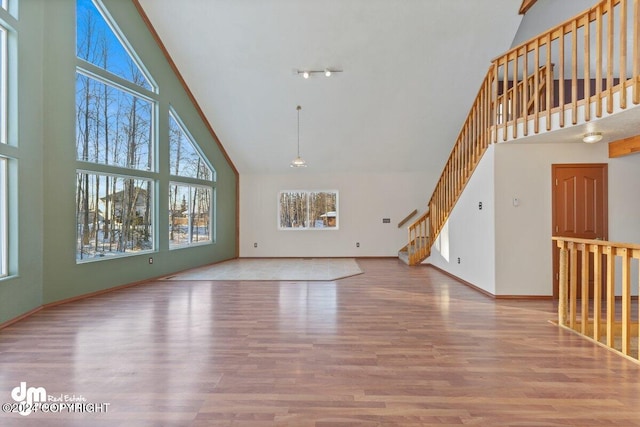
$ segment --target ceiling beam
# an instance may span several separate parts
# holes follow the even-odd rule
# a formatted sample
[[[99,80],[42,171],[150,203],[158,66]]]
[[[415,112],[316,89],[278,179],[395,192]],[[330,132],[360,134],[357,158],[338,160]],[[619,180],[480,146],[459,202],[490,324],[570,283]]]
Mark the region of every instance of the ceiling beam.
[[[520,14],[524,15],[536,2],[538,0],[523,0],[520,8],[519,13]]]
[[[640,153],[640,135],[635,136],[611,142],[610,142],[608,147],[609,151],[609,158],[613,158],[620,157],[636,153]]]

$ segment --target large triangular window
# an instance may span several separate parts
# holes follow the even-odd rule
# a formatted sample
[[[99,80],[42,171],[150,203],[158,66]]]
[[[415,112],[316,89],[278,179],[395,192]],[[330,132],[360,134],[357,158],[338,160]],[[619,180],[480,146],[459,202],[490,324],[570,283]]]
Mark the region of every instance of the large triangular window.
[[[77,24],[76,45],[77,57],[128,81],[149,90],[155,90],[150,78],[126,41],[120,34],[112,20],[104,10],[100,8],[91,0],[77,0],[76,20]]]
[[[213,228],[213,216],[215,205],[215,191],[214,187],[215,171],[201,152],[197,144],[173,109],[169,111],[169,171],[171,178],[169,185],[169,249],[175,249],[196,244],[209,243],[213,241],[215,232]]]
[[[213,171],[204,157],[196,147],[196,144],[178,119],[175,112],[171,111],[169,115],[169,131],[170,153],[170,174],[175,176],[193,178],[201,180],[210,181],[215,180]]]

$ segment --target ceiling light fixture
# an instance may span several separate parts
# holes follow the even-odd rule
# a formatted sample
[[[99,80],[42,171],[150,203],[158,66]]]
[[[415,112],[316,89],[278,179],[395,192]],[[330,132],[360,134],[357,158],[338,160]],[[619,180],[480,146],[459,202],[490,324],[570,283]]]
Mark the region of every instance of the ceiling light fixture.
[[[328,68],[324,68],[326,69],[319,70],[313,69],[315,70],[296,70],[298,75],[302,75],[303,78],[307,79],[311,76],[315,74],[323,74],[327,77],[329,77],[336,73],[340,73],[344,71],[342,70]]]
[[[590,132],[583,135],[583,142],[591,144],[591,143],[595,143],[601,141],[603,137],[601,132]]]
[[[303,167],[307,167],[306,161],[300,157],[300,114],[301,106],[298,105],[296,108],[297,110],[297,157],[290,163],[290,167],[299,168]]]

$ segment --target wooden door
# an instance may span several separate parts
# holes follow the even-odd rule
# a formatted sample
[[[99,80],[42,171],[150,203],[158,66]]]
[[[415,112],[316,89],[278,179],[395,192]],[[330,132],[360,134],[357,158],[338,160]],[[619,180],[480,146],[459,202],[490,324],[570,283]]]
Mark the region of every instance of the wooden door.
[[[590,239],[608,240],[608,202],[607,179],[608,173],[607,164],[559,164],[552,166],[552,235],[557,236]],[[558,281],[559,265],[558,256],[559,252],[554,242],[553,257],[553,274],[554,280],[553,293],[554,297],[558,298]],[[578,289],[578,295],[582,292]],[[590,283],[594,282],[591,277]]]

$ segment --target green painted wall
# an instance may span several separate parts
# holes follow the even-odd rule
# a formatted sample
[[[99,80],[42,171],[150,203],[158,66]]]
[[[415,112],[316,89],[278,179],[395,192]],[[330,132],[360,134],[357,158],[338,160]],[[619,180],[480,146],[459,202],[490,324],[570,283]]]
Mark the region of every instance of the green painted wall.
[[[19,276],[0,281],[0,323],[45,304],[125,284],[162,276],[178,271],[235,257],[236,249],[237,188],[238,178],[213,139],[131,1],[127,0],[104,0],[104,4],[160,88],[157,131],[159,135],[159,165],[168,165],[168,118],[169,104],[174,108],[216,170],[216,240],[214,244],[169,251],[167,237],[162,231],[168,229],[168,166],[160,167],[156,207],[159,234],[156,240],[158,248],[156,253],[79,264],[75,262],[75,109],[75,0],[22,0],[20,4],[19,39],[19,128],[20,134],[19,187]],[[148,264],[148,256],[154,256],[154,265]]]
[[[9,230],[10,248],[10,277],[0,280],[0,322],[11,319],[42,305],[43,283],[42,252],[43,218],[43,195],[44,191],[42,138],[44,133],[42,104],[43,76],[42,58],[44,31],[41,27],[44,13],[41,2],[26,2],[21,9],[22,16],[20,20],[11,22],[14,26],[14,30],[20,34],[30,32],[28,36],[20,37],[16,46],[14,34],[9,34],[10,44],[9,58],[13,66],[9,69],[10,93],[8,129],[10,143],[19,147],[4,147],[5,153],[15,159],[10,166],[9,180],[10,192],[9,206],[10,226]]]

